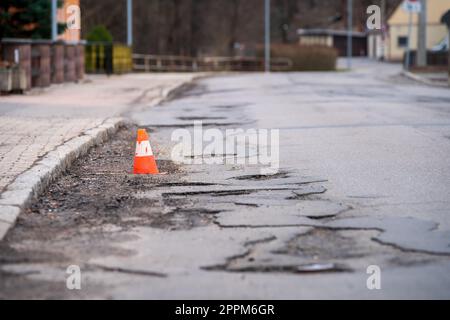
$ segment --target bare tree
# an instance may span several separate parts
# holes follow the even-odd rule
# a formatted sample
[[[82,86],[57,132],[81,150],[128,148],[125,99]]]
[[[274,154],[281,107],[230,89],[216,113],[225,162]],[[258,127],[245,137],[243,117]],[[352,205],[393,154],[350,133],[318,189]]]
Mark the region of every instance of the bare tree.
[[[134,51],[140,53],[186,55],[234,55],[236,43],[244,44],[247,49],[262,44],[264,37],[264,0],[134,0],[133,14],[134,32]],[[297,41],[296,31],[299,28],[322,28],[345,29],[346,0],[272,0],[272,42],[288,43]],[[117,42],[126,42],[126,8],[125,1],[99,0],[81,0],[82,12],[83,37],[95,25],[103,24],[108,28]],[[355,8],[354,20],[355,29],[364,31],[367,5],[374,4],[382,0],[354,0]],[[393,8],[397,7],[401,0],[388,1],[388,12],[392,12]]]

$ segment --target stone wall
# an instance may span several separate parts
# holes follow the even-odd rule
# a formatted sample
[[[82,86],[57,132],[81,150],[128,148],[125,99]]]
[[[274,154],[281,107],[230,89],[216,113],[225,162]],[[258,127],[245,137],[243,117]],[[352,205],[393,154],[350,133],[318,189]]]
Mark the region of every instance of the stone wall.
[[[75,43],[55,42],[43,40],[4,39],[1,42],[1,55],[2,59],[10,64],[19,66],[26,74],[27,89],[34,87],[47,87],[53,83],[74,82],[81,80],[84,76],[84,45],[79,43]]]

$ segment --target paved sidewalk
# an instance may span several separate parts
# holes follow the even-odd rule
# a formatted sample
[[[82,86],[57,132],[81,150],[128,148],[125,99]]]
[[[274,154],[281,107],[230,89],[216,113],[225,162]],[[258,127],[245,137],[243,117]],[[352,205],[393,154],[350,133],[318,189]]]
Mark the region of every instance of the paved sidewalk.
[[[18,176],[31,167],[35,161],[58,146],[88,130],[96,127],[103,123],[106,119],[119,116],[134,106],[143,106],[150,105],[162,97],[167,91],[176,87],[193,78],[192,74],[129,74],[131,75],[115,76],[108,78],[104,76],[92,76],[80,84],[70,84],[55,86],[45,90],[34,91],[27,95],[6,96],[0,98],[0,193]]]

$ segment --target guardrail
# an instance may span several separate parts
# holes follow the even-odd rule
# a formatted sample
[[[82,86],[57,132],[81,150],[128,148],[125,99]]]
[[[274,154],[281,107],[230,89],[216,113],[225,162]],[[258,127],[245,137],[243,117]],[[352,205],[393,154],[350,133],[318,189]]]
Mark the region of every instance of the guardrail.
[[[182,56],[166,56],[137,54],[132,54],[134,71],[153,72],[195,72],[218,71],[264,71],[264,59],[245,57],[205,57],[197,58]],[[291,60],[287,58],[273,58],[271,62],[271,69],[274,71],[289,71],[293,64]]]
[[[427,65],[430,66],[445,66],[449,65],[449,62],[448,51],[438,51],[440,52],[427,51]],[[416,66],[417,56],[417,51],[413,49],[410,53],[410,57],[411,67],[415,67]],[[403,62],[405,65],[406,57],[407,53],[405,53],[403,58]]]

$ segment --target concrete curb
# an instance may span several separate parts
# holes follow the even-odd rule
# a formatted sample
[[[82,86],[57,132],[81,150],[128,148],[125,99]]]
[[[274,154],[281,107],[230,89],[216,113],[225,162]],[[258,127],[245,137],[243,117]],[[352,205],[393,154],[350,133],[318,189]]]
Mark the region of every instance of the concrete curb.
[[[427,79],[424,78],[416,74],[412,73],[408,71],[403,70],[400,74],[407,78],[423,84],[431,86],[444,88],[448,88],[448,85],[444,84],[436,83]]]
[[[53,181],[73,163],[78,158],[87,154],[90,148],[106,141],[121,127],[128,123],[124,117],[108,118],[100,125],[84,132],[80,135],[64,143],[48,153],[41,159],[36,162],[31,168],[20,175],[5,190],[0,196],[0,242],[5,237],[7,233],[14,225],[19,215],[30,203],[33,199],[41,194],[49,185]],[[190,81],[168,87],[161,92],[161,96],[152,102],[151,106],[160,104],[187,85],[201,77],[194,77]]]
[[[86,154],[90,148],[104,142],[122,126],[126,123],[124,118],[109,118],[100,125],[87,131],[57,147],[55,150],[51,151],[41,159],[36,162],[33,167],[20,175],[11,183],[1,195],[0,200],[0,240],[2,240],[10,228],[13,227],[20,213],[29,205],[30,201],[48,187],[48,185],[73,163],[77,158]]]

